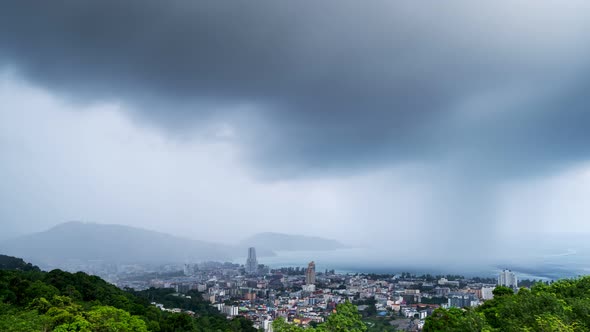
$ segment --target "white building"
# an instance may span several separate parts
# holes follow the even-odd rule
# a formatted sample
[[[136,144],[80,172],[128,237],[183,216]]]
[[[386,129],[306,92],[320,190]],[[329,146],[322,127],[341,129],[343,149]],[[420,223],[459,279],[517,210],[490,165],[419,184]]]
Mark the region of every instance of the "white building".
[[[493,298],[493,289],[494,291],[495,287],[487,287],[483,286],[481,290],[481,296],[483,300],[489,300]]]
[[[236,306],[228,306],[222,303],[218,304],[216,306],[219,311],[227,316],[233,317],[238,315],[239,311],[239,308]]]
[[[426,310],[423,310],[418,312],[419,317],[418,318],[422,320],[426,318],[427,316],[428,315]]]
[[[315,292],[316,288],[317,287],[313,284],[305,284],[307,285],[302,285],[302,290],[308,292]]]
[[[513,288],[517,288],[518,286],[517,278],[515,274],[511,271],[507,269],[506,269],[501,272],[500,273],[498,277],[498,285],[500,286],[504,286]]]
[[[273,321],[271,320],[264,320],[263,323],[263,328],[265,332],[273,332],[272,325]]]

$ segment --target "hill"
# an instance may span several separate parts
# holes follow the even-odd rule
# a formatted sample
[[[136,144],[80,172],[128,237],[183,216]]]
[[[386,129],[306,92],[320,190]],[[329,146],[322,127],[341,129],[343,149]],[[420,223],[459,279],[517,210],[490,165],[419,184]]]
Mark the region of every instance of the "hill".
[[[184,238],[162,233],[128,226],[75,222],[68,222],[56,226],[46,231],[23,236],[0,243],[0,252],[21,257],[38,265],[59,266],[69,261],[86,261],[114,263],[164,263],[207,260],[222,260],[230,257],[231,248],[227,246]]]
[[[251,322],[243,317],[237,317],[230,320],[221,314],[196,291],[189,291],[190,297],[173,296],[174,289],[151,289],[139,292],[120,289],[95,276],[91,276],[81,272],[71,273],[56,270],[44,272],[37,270],[27,271],[19,270],[0,270],[0,332],[21,332],[50,331],[59,332],[74,331],[97,332],[108,331],[151,332],[203,332],[207,331],[248,332],[256,331]],[[150,304],[151,300],[195,313],[192,316],[186,313],[174,313],[163,311]],[[12,265],[30,266],[18,258],[3,256],[2,260]]]
[[[244,246],[249,246],[256,247],[257,250],[272,251],[324,251],[348,248],[345,245],[335,240],[311,236],[283,234],[281,233],[266,232],[257,234],[245,239],[240,243]]]
[[[31,271],[39,271],[38,267],[26,262],[22,259],[10,256],[0,254],[0,270],[8,270]]]

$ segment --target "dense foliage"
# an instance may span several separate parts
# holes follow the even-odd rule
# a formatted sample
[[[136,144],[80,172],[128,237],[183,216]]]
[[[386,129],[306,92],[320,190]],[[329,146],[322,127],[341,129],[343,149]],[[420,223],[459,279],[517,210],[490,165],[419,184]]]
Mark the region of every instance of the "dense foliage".
[[[562,280],[549,285],[541,283],[533,285],[531,289],[522,288],[515,294],[511,289],[504,287],[497,287],[494,291],[494,299],[487,301],[482,305],[474,309],[437,309],[426,321],[424,332],[441,331],[535,331],[590,331],[590,276],[577,279]]]
[[[383,317],[373,317],[369,318],[363,319],[363,321],[367,326],[367,332],[392,332],[397,331],[397,328],[391,324],[392,320],[391,318]]]
[[[364,322],[362,322],[361,317],[355,305],[354,305],[349,302],[344,302],[346,303],[339,304],[336,309],[336,313],[330,315],[324,323],[319,324],[314,328],[304,328],[285,322],[282,318],[276,319],[273,323],[273,330],[276,332],[354,332],[363,332],[367,331],[367,327]]]
[[[0,253],[0,270],[15,270],[30,271],[35,270],[39,271],[39,268],[29,263],[26,263],[24,260],[10,256],[2,255]]]
[[[0,326],[0,331],[15,332],[47,331],[62,332],[76,331],[80,332],[125,331],[135,332],[152,331],[156,332],[247,331],[256,331],[248,320],[241,317],[229,320],[219,313],[196,292],[192,292],[190,299],[172,295],[174,291],[170,289],[155,289],[139,292],[121,290],[98,277],[79,272],[70,273],[59,270],[44,272],[18,259],[2,256],[0,262]],[[182,313],[171,313],[162,311],[149,303],[152,301],[195,312],[195,317]]]

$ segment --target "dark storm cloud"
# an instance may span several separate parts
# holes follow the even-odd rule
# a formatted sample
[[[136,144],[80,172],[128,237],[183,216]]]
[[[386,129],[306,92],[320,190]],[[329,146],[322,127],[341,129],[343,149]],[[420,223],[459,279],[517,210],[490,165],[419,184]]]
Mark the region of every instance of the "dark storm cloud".
[[[582,80],[589,73],[590,55],[580,38],[589,27],[584,2],[537,4],[533,1],[497,2],[486,4],[458,1],[426,4],[386,1],[365,2],[351,1],[167,1],[72,1],[42,2],[16,1],[3,3],[0,13],[0,59],[30,80],[81,101],[118,100],[131,104],[139,116],[174,131],[189,124],[207,122],[211,117],[233,119],[249,156],[261,163],[294,175],[312,170],[367,167],[407,161],[452,160],[465,168],[481,168],[481,172],[496,175],[539,171],[587,158],[590,120],[586,110],[588,103]],[[527,97],[517,102],[510,101],[521,89]]]

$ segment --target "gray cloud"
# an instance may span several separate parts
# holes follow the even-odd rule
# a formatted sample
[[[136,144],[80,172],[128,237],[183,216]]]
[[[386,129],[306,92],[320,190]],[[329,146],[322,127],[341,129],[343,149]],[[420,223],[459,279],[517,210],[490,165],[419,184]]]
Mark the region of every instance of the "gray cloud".
[[[59,103],[19,103],[18,98],[4,104],[5,136],[0,130],[0,149],[13,161],[3,167],[21,193],[0,192],[6,198],[3,219],[25,220],[43,225],[66,218],[126,223],[200,236],[238,239],[241,233],[256,230],[291,231],[294,224],[309,233],[328,232],[352,240],[384,246],[396,233],[416,230],[421,240],[448,257],[484,259],[502,227],[509,230],[529,228],[537,221],[521,221],[560,208],[538,208],[549,196],[528,192],[520,199],[517,188],[506,189],[506,182],[531,183],[574,167],[590,158],[590,117],[586,90],[590,68],[590,45],[585,42],[590,26],[590,1],[542,2],[527,0],[483,2],[455,1],[424,3],[384,1],[275,1],[238,2],[206,1],[113,1],[5,2],[0,9],[0,67],[15,71],[16,76],[80,107]],[[69,119],[71,108],[94,115],[91,105],[109,105],[97,118]],[[168,141],[168,137],[192,137],[213,136],[223,144],[178,140]],[[123,111],[141,126],[108,117]],[[40,123],[25,124],[18,111],[20,107]],[[122,121],[115,140],[102,132]],[[415,245],[415,237],[395,237],[400,245]],[[456,236],[478,244],[467,252]],[[278,181],[256,181],[241,173],[249,166],[249,175]],[[64,148],[71,140],[84,159]],[[57,179],[65,173],[72,174],[71,183],[61,184]],[[34,228],[26,223],[18,223],[20,233]],[[581,203],[570,209],[587,215]],[[509,205],[509,217],[502,216],[502,204]],[[96,191],[98,199],[83,196],[86,191]],[[568,224],[584,227],[578,216]],[[37,98],[38,92],[24,92],[23,97]],[[426,249],[419,257],[427,259],[434,254]],[[22,178],[22,168],[37,176]],[[41,201],[45,209],[27,209]],[[17,90],[8,85],[4,98]],[[154,138],[149,126],[162,130]],[[567,195],[570,184],[557,188]],[[542,222],[550,225],[554,213]],[[215,154],[232,154],[228,160]],[[31,203],[32,192],[40,197]]]
[[[349,171],[407,161],[451,160],[467,168],[481,168],[482,175],[499,175],[546,170],[568,162],[587,159],[588,119],[583,85],[590,61],[589,49],[580,42],[589,27],[588,3],[577,1],[539,4],[533,1],[501,2],[477,5],[464,1],[428,5],[385,1],[362,3],[351,1],[307,1],[284,3],[269,1],[231,3],[215,1],[183,2],[64,1],[39,4],[27,1],[5,3],[0,14],[0,59],[29,79],[80,101],[117,100],[133,105],[135,116],[172,131],[217,119],[231,121],[247,151],[247,157],[283,176],[335,170]],[[527,96],[515,101],[514,94]]]

